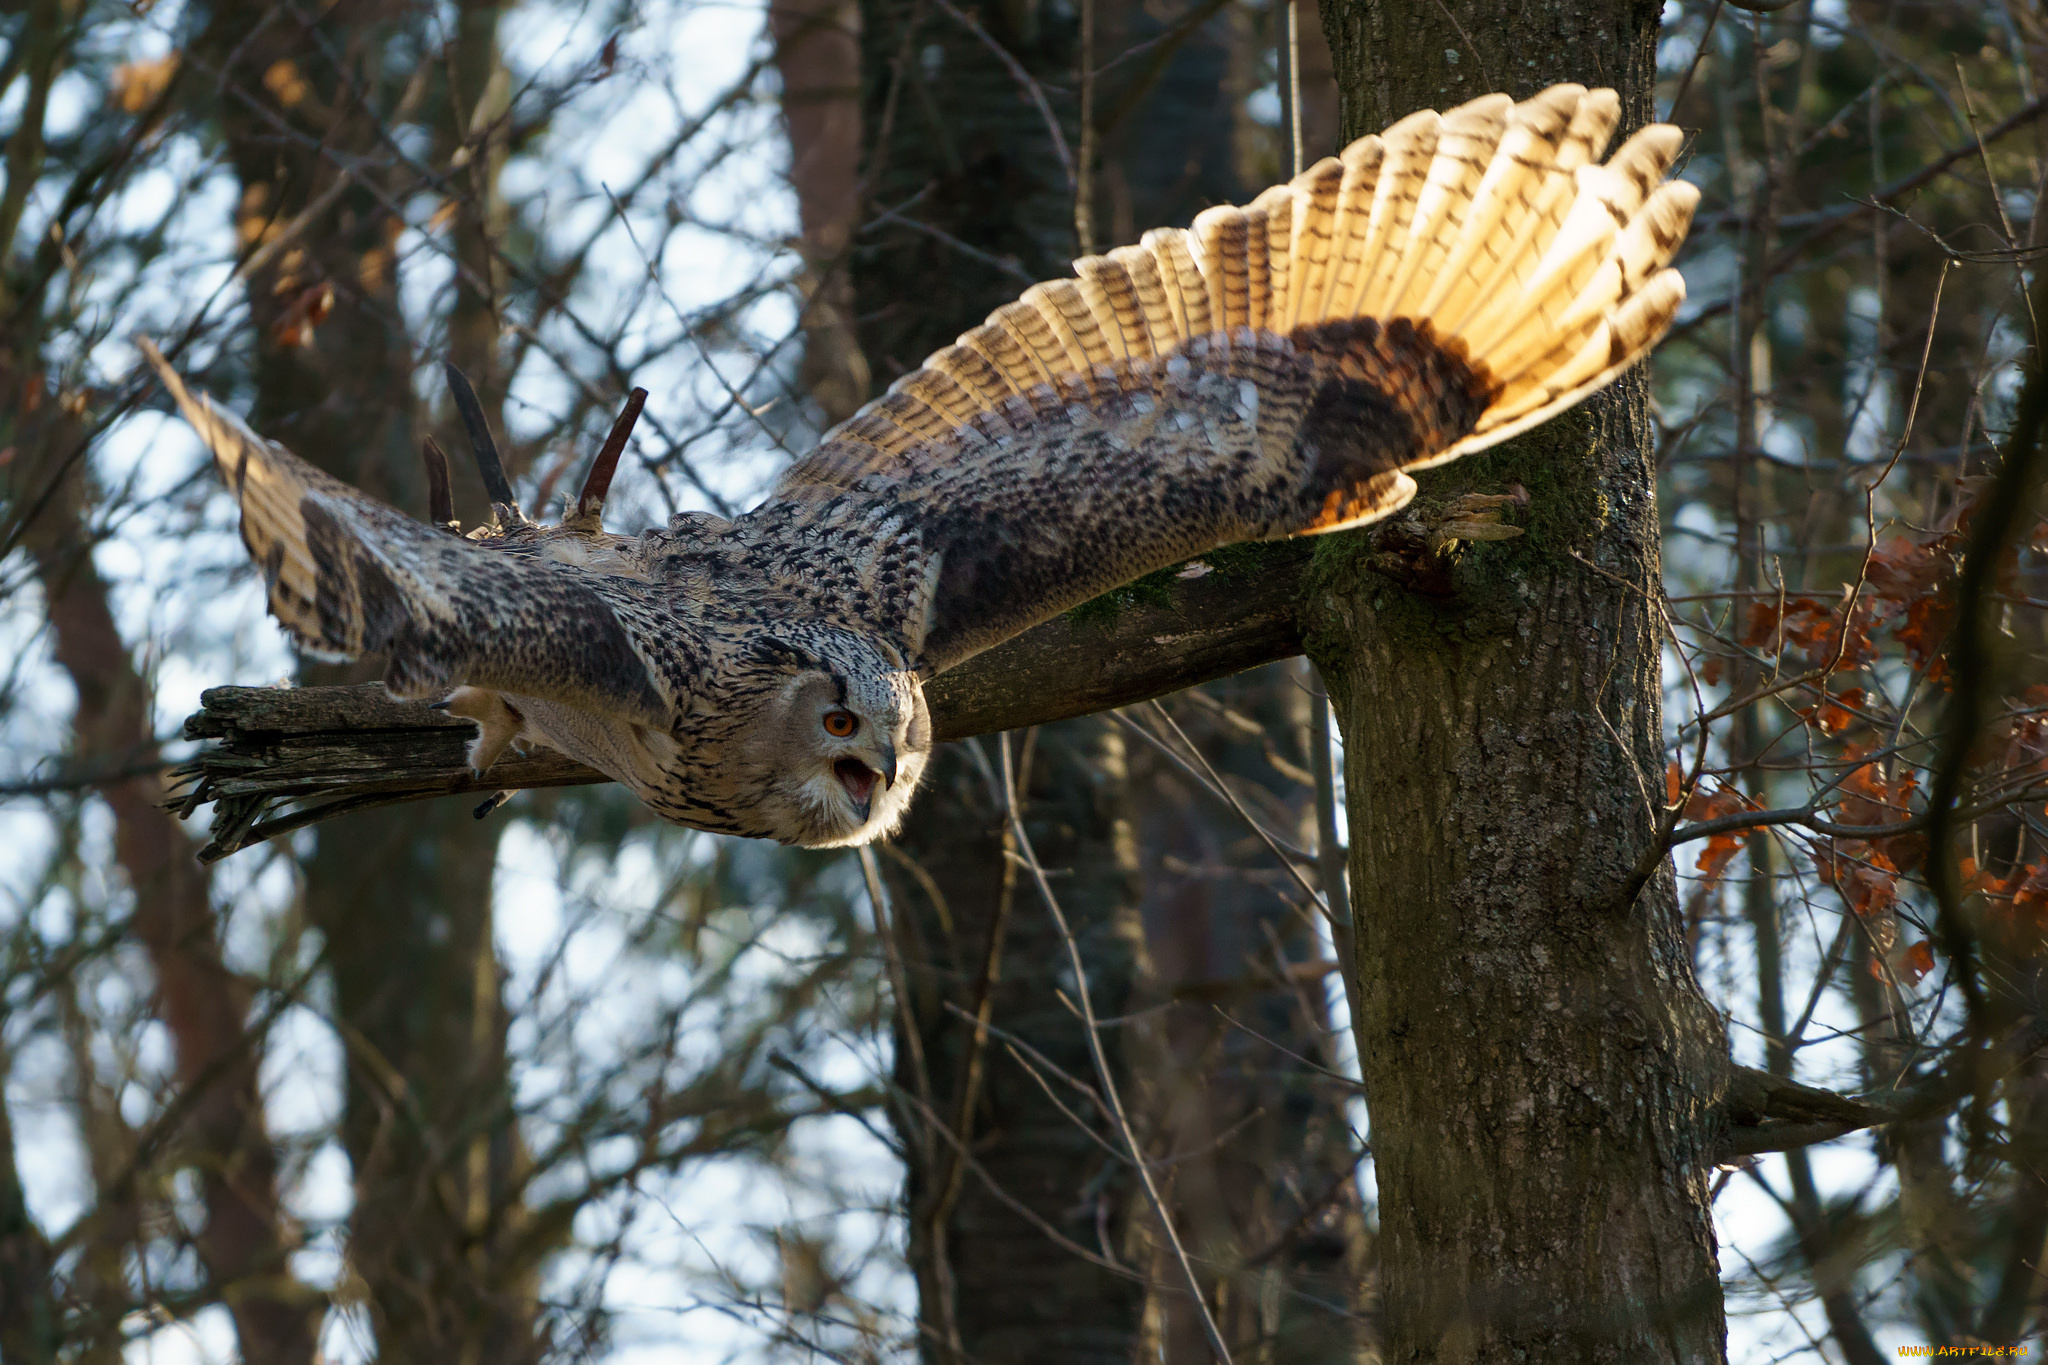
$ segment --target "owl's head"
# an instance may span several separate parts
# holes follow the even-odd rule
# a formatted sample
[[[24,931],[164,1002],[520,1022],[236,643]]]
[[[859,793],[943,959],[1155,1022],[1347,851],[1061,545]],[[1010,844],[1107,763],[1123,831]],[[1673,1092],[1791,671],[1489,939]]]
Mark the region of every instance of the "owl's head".
[[[918,677],[876,645],[857,636],[836,633],[795,645],[776,640],[768,652],[775,658],[764,701],[738,743],[739,777],[752,805],[750,822],[762,833],[783,843],[822,848],[862,844],[891,834],[900,826],[933,746],[931,726]]]

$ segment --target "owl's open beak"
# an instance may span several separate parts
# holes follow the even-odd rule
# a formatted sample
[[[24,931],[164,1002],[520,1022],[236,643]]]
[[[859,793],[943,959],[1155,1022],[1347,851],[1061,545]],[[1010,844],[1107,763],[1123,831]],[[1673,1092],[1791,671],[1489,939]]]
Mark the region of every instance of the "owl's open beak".
[[[833,766],[834,772],[851,800],[859,818],[864,821],[868,818],[873,792],[879,775],[859,759],[849,757],[838,760]]]
[[[835,774],[853,802],[859,816],[864,822],[868,817],[876,786],[886,789],[894,784],[898,773],[897,757],[893,746],[885,742],[876,748],[870,760],[852,757],[842,758],[833,765]],[[879,768],[870,766],[870,762],[879,764]]]

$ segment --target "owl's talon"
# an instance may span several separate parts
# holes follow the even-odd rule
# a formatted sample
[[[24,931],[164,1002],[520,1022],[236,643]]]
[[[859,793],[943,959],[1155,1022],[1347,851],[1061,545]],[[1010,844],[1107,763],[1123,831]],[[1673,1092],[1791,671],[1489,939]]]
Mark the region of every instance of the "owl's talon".
[[[477,722],[479,732],[469,743],[466,756],[473,773],[480,781],[508,747],[530,740],[532,736],[526,732],[524,715],[505,701],[502,695],[489,689],[464,686],[456,689],[446,701],[445,707],[450,713]]]

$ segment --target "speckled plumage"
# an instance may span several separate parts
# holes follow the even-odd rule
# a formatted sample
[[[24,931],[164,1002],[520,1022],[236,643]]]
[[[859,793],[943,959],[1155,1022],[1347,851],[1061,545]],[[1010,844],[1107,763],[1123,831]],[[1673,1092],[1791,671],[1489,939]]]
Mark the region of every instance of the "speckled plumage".
[[[1256,199],[1076,265],[1076,278],[1035,286],[834,431],[785,473],[763,505],[732,521],[692,513],[632,540],[602,533],[593,514],[541,528],[513,517],[470,539],[415,521],[326,477],[163,373],[242,503],[244,540],[264,572],[274,613],[309,650],[333,656],[383,655],[394,695],[442,698],[480,725],[472,760],[484,768],[508,742],[543,742],[624,782],[665,818],[700,828],[817,846],[866,842],[900,823],[932,743],[920,681],[1116,585],[1227,543],[1324,532],[1384,518],[1414,494],[1409,472],[1503,440],[1580,401],[1646,353],[1676,314],[1684,286],[1668,265],[1698,195],[1664,176],[1680,144],[1676,129],[1649,127],[1597,166],[1618,114],[1613,93],[1562,85],[1516,106],[1503,95],[1408,119]],[[844,713],[857,730],[828,734],[824,719]]]

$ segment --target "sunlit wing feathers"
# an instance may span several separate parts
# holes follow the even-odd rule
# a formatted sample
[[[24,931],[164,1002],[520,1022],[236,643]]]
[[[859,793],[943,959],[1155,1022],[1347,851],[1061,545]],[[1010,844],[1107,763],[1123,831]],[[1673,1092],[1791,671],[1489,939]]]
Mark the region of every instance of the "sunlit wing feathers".
[[[837,429],[785,474],[770,502],[749,519],[775,534],[870,544],[871,578],[919,589],[884,593],[890,634],[931,674],[1123,581],[1229,542],[1337,530],[1388,516],[1414,493],[1407,473],[1484,448],[1549,419],[1613,380],[1664,334],[1685,296],[1671,259],[1688,228],[1698,192],[1665,177],[1682,141],[1673,127],[1646,127],[1599,165],[1620,113],[1614,92],[1559,85],[1521,104],[1493,95],[1444,114],[1419,113],[1238,208],[1211,208],[1187,231],[1152,231],[1139,244],[1076,262],[1076,278],[1034,286]]]
[[[470,541],[418,522],[320,472],[187,387],[146,340],[141,344],[187,420],[206,443],[240,506],[243,541],[264,577],[271,612],[309,652],[330,658],[387,657],[386,685],[396,696],[425,699],[460,684],[497,689],[664,727],[690,675],[691,632],[663,592],[623,571],[631,567],[591,536]],[[590,569],[563,559],[596,561],[612,571]]]

